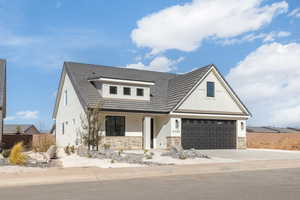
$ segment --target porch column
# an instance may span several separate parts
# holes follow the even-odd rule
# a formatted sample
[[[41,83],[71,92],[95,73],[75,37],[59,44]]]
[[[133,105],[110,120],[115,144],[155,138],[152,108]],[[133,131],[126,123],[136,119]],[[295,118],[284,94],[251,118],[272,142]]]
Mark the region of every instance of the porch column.
[[[150,149],[151,147],[151,117],[147,116],[144,117],[143,126],[143,137],[144,149]]]

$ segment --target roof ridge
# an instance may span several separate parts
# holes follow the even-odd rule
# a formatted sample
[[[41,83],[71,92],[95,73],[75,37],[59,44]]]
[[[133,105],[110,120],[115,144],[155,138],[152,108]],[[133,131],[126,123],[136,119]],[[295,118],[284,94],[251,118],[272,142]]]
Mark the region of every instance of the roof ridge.
[[[96,64],[85,63],[70,61],[66,61],[63,63],[65,63],[70,67],[72,67],[68,65],[70,64],[74,64],[85,65],[89,65],[93,67],[99,67],[112,68],[127,69],[125,70],[140,71],[147,72],[158,73],[162,74],[177,75],[175,76],[179,75],[179,74],[168,72],[163,72],[150,70],[142,69],[129,68],[122,66],[111,66]]]

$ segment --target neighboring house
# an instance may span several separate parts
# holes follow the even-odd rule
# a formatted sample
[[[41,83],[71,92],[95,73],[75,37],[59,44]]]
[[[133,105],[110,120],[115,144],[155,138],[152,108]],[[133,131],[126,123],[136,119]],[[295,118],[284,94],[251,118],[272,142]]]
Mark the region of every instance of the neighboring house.
[[[300,129],[288,127],[287,128],[273,127],[254,127],[250,126],[252,127],[247,127],[247,133],[299,133],[300,131]]]
[[[180,145],[184,148],[209,149],[219,149],[246,148],[246,120],[250,117],[250,113],[214,65],[209,65],[184,74],[176,74],[106,66],[65,62],[61,76],[53,117],[56,122],[56,142],[58,146],[78,145],[80,140],[81,118],[85,113],[86,109],[101,104],[103,119],[101,133],[104,137],[102,142],[116,149],[145,149],[156,148],[161,149],[168,148],[174,145]]]
[[[27,135],[40,134],[40,132],[34,125],[30,124],[5,124],[4,127],[3,131],[3,135]]]
[[[4,125],[3,134],[3,144],[4,148],[8,149],[12,147],[15,144],[19,142],[24,142],[22,143],[26,146],[31,146],[33,139],[33,135],[38,134],[40,134],[39,130],[33,125],[29,124],[28,125],[20,124],[6,124]]]
[[[6,61],[1,59],[0,60],[0,148],[2,143],[3,127],[3,119],[5,118],[6,114]]]

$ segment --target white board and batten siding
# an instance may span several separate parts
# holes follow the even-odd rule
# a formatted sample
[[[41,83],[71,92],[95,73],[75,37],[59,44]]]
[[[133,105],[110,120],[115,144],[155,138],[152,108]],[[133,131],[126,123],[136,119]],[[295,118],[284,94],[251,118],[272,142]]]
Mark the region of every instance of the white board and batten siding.
[[[63,83],[61,94],[58,105],[58,109],[56,119],[56,141],[58,146],[76,145],[76,141],[79,141],[80,136],[78,132],[81,127],[81,122],[80,115],[84,115],[84,110],[80,102],[69,77],[66,73]]]

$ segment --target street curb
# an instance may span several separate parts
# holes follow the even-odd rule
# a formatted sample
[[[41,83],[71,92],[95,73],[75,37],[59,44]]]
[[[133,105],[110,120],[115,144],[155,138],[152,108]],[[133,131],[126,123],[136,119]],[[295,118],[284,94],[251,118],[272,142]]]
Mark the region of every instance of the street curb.
[[[79,182],[94,182],[114,180],[118,180],[142,178],[146,178],[168,176],[193,175],[200,174],[207,174],[224,173],[242,171],[250,171],[265,170],[291,168],[300,168],[300,160],[277,160],[263,161],[260,160],[256,161],[246,161],[234,163],[203,164],[193,165],[158,166],[152,167],[126,168],[111,168],[105,169],[92,167],[88,168],[50,168],[46,170],[33,172],[0,174],[0,187],[10,187],[21,186],[38,185],[59,184]]]

